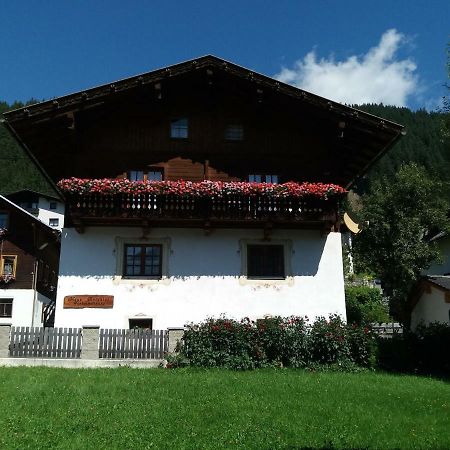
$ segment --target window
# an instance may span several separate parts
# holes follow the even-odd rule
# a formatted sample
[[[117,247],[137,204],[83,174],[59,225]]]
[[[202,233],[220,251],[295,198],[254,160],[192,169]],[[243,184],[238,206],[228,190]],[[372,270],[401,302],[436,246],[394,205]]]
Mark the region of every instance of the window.
[[[13,299],[11,298],[0,298],[0,317],[12,317],[12,307]]]
[[[13,255],[2,255],[0,261],[0,276],[15,278],[16,274],[17,258],[17,256]]]
[[[261,245],[247,245],[247,277],[250,278],[273,279],[285,279],[284,249],[284,245]]]
[[[38,209],[38,202],[34,201],[29,201],[25,202],[22,202],[18,205],[24,209],[28,210],[31,209]]]
[[[129,320],[129,328],[132,329],[143,329],[152,330],[153,319],[149,318],[129,319]]]
[[[132,171],[128,172],[128,179],[131,181],[143,181],[144,179],[144,172],[142,171]]]
[[[228,124],[225,130],[225,139],[231,141],[239,141],[243,140],[244,134],[243,126],[240,124]]]
[[[58,227],[59,225],[59,219],[57,218],[50,218],[49,221],[49,226],[54,227]]]
[[[147,174],[147,180],[150,181],[162,181],[163,179],[163,169],[158,169],[157,168],[150,170]]]
[[[163,179],[164,172],[163,168],[153,167],[146,171],[128,171],[127,178],[131,181],[162,181]]]
[[[52,210],[56,210],[57,208],[57,202],[51,201],[49,203],[49,209]]]
[[[171,121],[171,127],[170,134],[171,138],[180,139],[184,139],[188,138],[188,119],[186,118],[178,118],[180,119],[175,119]]]
[[[0,229],[7,229],[9,224],[9,216],[8,212],[6,212],[0,211]]]
[[[255,174],[254,174],[252,174],[248,176],[248,181],[251,182],[255,182],[259,183],[261,182],[277,184],[278,182],[278,175]]]
[[[161,278],[162,274],[162,244],[126,244],[124,250],[124,262],[123,277],[146,277]]]
[[[287,239],[273,239],[268,241],[257,239],[241,239],[239,243],[241,258],[241,275],[244,277],[242,281],[248,280],[249,283],[259,283],[262,279],[264,284],[269,281],[275,284],[288,284],[292,282],[292,266],[293,244],[291,240]]]

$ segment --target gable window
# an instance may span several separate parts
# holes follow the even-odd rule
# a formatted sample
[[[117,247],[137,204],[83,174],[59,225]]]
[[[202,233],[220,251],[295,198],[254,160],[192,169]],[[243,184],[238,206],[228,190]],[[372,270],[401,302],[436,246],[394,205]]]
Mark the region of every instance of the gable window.
[[[285,273],[284,254],[284,245],[259,245],[261,244],[253,245],[248,244],[247,247],[247,278],[264,279],[284,279],[286,275]]]
[[[170,136],[171,138],[180,139],[184,139],[188,138],[188,119],[186,118],[181,118],[177,119],[173,119],[171,122]]]
[[[239,141],[243,140],[244,134],[243,126],[240,124],[228,124],[225,130],[225,139],[229,141]]]
[[[12,307],[13,299],[11,298],[0,298],[0,317],[5,318],[11,318],[12,316]]]
[[[58,227],[59,225],[59,218],[50,218],[49,221],[49,226],[54,227]]]
[[[6,212],[0,211],[0,229],[7,229],[9,224],[9,216],[8,212]]]
[[[16,274],[17,258],[17,256],[13,255],[2,255],[0,261],[0,276],[6,277],[9,278],[15,278]]]
[[[56,210],[57,208],[57,202],[52,201],[50,202],[49,203],[49,209],[52,210]]]
[[[162,244],[125,244],[124,251],[124,260],[123,277],[144,277],[161,278],[162,274]]]
[[[267,174],[251,174],[247,177],[249,182],[253,182],[262,183],[260,182],[276,184],[278,183],[278,175],[272,174],[273,175]]]

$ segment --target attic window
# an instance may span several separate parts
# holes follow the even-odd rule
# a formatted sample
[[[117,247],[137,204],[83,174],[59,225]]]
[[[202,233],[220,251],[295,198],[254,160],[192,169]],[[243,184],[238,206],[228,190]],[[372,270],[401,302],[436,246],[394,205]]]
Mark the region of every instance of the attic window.
[[[52,210],[56,210],[57,208],[57,202],[51,201],[49,203],[49,208]]]
[[[170,136],[171,138],[180,139],[184,139],[188,138],[188,119],[186,118],[180,118],[178,119],[173,119],[171,122],[171,127]]]
[[[244,134],[244,132],[242,124],[228,124],[225,130],[225,139],[229,141],[239,141],[243,140]]]
[[[273,175],[265,174],[250,174],[248,177],[248,181],[251,182],[262,183],[260,182],[276,184],[278,183],[278,175],[272,174]]]

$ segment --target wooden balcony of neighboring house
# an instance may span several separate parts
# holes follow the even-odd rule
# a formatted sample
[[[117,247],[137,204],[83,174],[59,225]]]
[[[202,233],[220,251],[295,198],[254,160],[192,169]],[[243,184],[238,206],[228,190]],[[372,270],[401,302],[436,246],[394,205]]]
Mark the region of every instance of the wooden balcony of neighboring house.
[[[226,192],[205,196],[190,192],[164,193],[135,192],[131,193],[121,192],[108,193],[102,192],[69,192],[65,191],[68,225],[73,226],[81,233],[85,226],[160,226],[217,228],[222,227],[265,228],[274,226],[285,228],[314,228],[329,231],[339,226],[339,205],[342,198],[342,193],[327,196],[309,195],[293,196],[289,195],[275,196],[266,193]]]

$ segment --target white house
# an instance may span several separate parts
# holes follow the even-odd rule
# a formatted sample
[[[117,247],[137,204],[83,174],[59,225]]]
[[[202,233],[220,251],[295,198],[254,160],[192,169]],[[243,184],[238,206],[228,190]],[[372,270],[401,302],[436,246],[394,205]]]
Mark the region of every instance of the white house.
[[[360,175],[398,140],[404,130],[401,126],[268,78],[213,56],[207,56],[4,114],[5,124],[35,157],[46,176],[55,183],[66,201],[66,217],[61,239],[62,245],[56,311],[56,326],[98,325],[104,328],[150,327],[156,329],[179,326],[221,314],[255,319],[270,315],[345,316],[344,286],[340,232],[340,200]]]
[[[411,327],[413,330],[420,324],[428,325],[433,322],[438,322],[450,324],[450,235],[445,232],[441,232],[431,239],[439,246],[443,259],[440,263],[434,263],[426,272],[413,291],[410,298],[411,310]]]
[[[48,326],[53,324],[55,304],[59,253],[59,233],[41,222],[37,218],[4,197],[0,195],[0,324],[10,324],[14,326]]]
[[[6,197],[50,227],[61,231],[64,225],[64,202],[58,197],[30,190],[21,190],[7,195]]]

